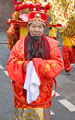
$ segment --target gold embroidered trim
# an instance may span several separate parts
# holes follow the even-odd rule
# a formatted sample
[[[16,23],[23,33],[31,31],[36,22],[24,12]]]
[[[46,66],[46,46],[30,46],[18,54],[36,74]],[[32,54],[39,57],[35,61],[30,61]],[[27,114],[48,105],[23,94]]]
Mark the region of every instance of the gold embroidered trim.
[[[50,52],[50,56],[52,54],[57,47],[57,45],[53,50],[54,51]]]
[[[16,49],[19,56],[23,58],[24,61],[24,55],[23,57],[24,53],[24,39],[23,42],[20,46],[21,52],[20,54],[19,49],[19,44],[20,42],[17,43]],[[21,41],[21,40],[20,39],[20,41]],[[21,55],[21,53],[22,53],[22,54]]]

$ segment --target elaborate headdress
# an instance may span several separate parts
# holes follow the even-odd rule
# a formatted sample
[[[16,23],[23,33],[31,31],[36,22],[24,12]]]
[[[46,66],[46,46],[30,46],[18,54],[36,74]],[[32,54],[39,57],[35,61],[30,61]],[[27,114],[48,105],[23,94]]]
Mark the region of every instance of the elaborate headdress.
[[[24,16],[24,21],[20,20],[18,20],[8,19],[7,24],[13,23],[16,24],[25,25],[34,21],[38,21],[43,23],[47,25],[48,26],[54,27],[58,27],[62,26],[58,24],[59,25],[54,25],[48,24],[46,23],[47,17],[47,13],[48,13],[50,9],[50,5],[46,2],[38,2],[37,4],[36,0],[29,1],[23,0],[21,1],[23,2],[17,2],[17,0],[14,0],[14,10],[16,11],[20,11],[28,9],[29,13],[28,11],[28,14],[24,14],[23,18]]]
[[[45,25],[46,24],[47,16],[47,15],[41,12],[37,11],[32,11],[34,12],[30,12],[28,18],[28,24],[29,24],[35,21],[36,22],[40,22],[44,24]]]

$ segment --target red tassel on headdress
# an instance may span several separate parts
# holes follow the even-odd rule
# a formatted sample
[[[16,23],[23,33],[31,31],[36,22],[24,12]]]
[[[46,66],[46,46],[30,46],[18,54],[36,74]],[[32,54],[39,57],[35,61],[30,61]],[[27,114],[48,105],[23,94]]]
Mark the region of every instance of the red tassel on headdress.
[[[34,5],[32,3],[28,5],[28,8],[32,9],[33,7],[34,9]]]

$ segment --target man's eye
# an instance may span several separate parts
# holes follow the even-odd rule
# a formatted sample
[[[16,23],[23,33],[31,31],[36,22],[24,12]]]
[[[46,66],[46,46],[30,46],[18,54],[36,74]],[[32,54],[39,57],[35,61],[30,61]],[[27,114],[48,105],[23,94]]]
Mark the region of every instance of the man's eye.
[[[42,28],[40,25],[38,28]]]
[[[31,26],[34,27],[36,26]]]

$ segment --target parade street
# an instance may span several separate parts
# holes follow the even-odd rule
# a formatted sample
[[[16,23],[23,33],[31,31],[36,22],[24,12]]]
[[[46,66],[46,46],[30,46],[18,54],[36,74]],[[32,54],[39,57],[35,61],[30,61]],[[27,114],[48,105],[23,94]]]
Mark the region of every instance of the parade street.
[[[57,81],[57,86],[58,86],[57,90],[56,95],[52,101],[51,114],[51,120],[75,120],[75,67],[73,64],[72,67],[71,73],[70,75],[66,75],[65,70],[64,72],[64,68],[63,70],[56,79]],[[8,74],[6,70],[6,63],[8,59],[10,52],[8,48],[7,43],[6,31],[2,32],[0,32],[0,120],[13,120],[14,114],[14,97],[11,87],[11,79],[9,79]],[[61,52],[62,49],[61,44],[59,47]],[[54,85],[53,87],[53,93],[54,91]]]

